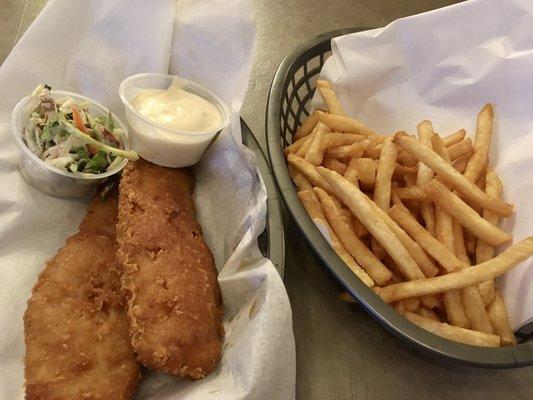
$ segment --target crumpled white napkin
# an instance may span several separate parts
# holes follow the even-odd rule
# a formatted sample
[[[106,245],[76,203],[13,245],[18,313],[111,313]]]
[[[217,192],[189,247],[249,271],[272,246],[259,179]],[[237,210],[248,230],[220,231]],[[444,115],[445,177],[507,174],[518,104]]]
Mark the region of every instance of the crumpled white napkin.
[[[247,0],[209,1],[133,0],[126,2],[115,0],[71,1],[51,0],[0,68],[0,86],[4,90],[0,100],[0,180],[2,184],[0,191],[0,324],[0,398],[23,399],[23,359],[24,351],[22,318],[31,289],[45,263],[77,228],[90,199],[64,200],[50,197],[32,188],[25,182],[17,168],[17,146],[11,135],[10,114],[14,104],[42,81],[56,88],[78,92],[102,102],[121,118],[123,113],[117,90],[122,79],[131,74],[142,72],[170,72],[200,81],[214,90],[231,105],[232,123],[196,168],[195,206],[205,237],[215,256],[225,308],[225,341],[222,362],[214,372],[202,381],[190,382],[151,372],[145,374],[136,399],[294,399],[295,373],[295,355],[290,306],[281,277],[270,261],[262,257],[257,246],[257,237],[265,227],[266,191],[255,167],[254,154],[242,145],[238,115],[249,79],[250,63],[255,42],[255,29]]]

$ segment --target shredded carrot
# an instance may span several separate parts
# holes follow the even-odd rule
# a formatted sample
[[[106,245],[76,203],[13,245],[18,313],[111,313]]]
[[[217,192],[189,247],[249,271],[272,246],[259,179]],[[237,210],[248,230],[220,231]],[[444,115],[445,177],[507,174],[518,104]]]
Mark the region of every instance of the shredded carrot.
[[[79,108],[72,106],[74,107],[71,107],[73,119],[74,125],[75,123],[76,128],[85,133],[89,131],[83,123],[83,120],[79,110],[77,109]]]
[[[90,154],[94,155],[97,154],[98,150],[99,149],[95,146],[91,144],[87,144],[86,147]]]

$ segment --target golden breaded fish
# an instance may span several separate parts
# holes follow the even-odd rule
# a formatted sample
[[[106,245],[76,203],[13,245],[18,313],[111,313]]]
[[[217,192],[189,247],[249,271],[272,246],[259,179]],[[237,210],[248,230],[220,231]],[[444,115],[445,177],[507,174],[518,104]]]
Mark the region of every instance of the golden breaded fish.
[[[125,302],[120,285],[120,277],[116,254],[115,229],[117,214],[117,194],[103,201],[97,197],[93,200],[77,234],[69,238],[64,246],[47,264],[33,289],[24,318],[26,353],[25,360],[26,400],[122,400],[131,399],[140,377],[139,367],[129,340],[127,318],[125,312]]]
[[[122,266],[122,285],[128,297],[128,312],[131,341],[140,361],[152,369],[177,376],[198,379],[203,377],[213,370],[221,356],[222,324],[222,304],[213,257],[201,234],[201,229],[195,218],[191,196],[193,185],[192,175],[185,169],[169,169],[140,160],[127,165],[123,173],[120,185],[119,214],[117,228],[118,258]]]

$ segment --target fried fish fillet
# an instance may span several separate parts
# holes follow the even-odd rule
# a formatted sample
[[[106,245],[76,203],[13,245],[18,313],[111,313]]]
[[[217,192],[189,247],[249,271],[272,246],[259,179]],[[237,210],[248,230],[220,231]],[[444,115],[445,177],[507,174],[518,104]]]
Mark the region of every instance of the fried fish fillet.
[[[128,312],[131,341],[140,361],[152,369],[177,376],[198,379],[203,377],[213,370],[221,356],[222,324],[222,304],[213,257],[201,234],[201,229],[195,218],[192,200],[193,178],[187,169],[169,169],[140,160],[127,165],[123,173],[120,185],[119,214],[117,228],[118,258],[122,266],[122,286],[128,297]]]
[[[120,285],[120,275],[116,255],[115,229],[117,214],[117,194],[103,201],[97,197],[93,200],[77,234],[69,238],[64,246],[47,264],[33,289],[24,318],[26,353],[25,360],[26,400],[84,400],[131,399],[140,377],[139,367],[129,340],[127,319],[125,311],[125,301]]]

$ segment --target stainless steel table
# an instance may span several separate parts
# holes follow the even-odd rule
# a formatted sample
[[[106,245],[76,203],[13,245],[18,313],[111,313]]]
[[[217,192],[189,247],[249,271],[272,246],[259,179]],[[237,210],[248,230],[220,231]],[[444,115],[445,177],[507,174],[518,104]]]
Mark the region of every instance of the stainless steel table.
[[[463,366],[440,359],[431,358],[408,347],[388,333],[357,307],[344,304],[337,299],[341,289],[323,268],[289,217],[285,214],[286,250],[285,280],[292,306],[297,350],[297,398],[306,400],[353,399],[461,399],[468,400],[533,399],[533,367],[511,370],[487,370]],[[312,0],[253,0],[257,26],[257,48],[248,95],[241,113],[264,147],[264,118],[267,95],[273,73],[281,60],[295,45],[320,33],[344,27],[361,26],[375,27],[384,25],[397,18],[444,6],[455,2],[444,0],[338,0],[334,1]],[[0,63],[5,57],[45,4],[47,0],[0,0]]]

